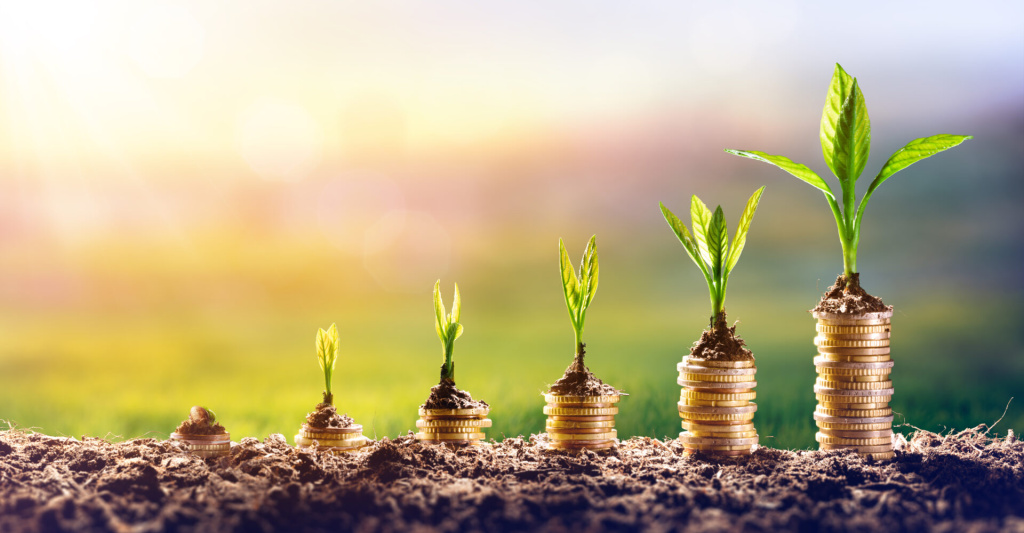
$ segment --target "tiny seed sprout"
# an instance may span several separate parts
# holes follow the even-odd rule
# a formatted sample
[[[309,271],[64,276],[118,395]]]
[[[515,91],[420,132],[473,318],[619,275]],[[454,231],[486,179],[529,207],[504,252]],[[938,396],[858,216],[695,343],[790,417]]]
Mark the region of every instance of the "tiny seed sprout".
[[[195,423],[200,423],[213,424],[216,420],[216,416],[215,412],[202,406],[193,406],[190,411],[190,420]]]
[[[575,335],[575,361],[582,366],[585,350],[585,345],[582,338],[587,310],[595,295],[598,287],[599,270],[598,257],[596,250],[596,235],[593,235],[585,248],[578,272],[574,270],[562,239],[559,239],[560,265],[560,270],[565,300]]]
[[[454,361],[453,357],[454,343],[462,334],[464,329],[460,322],[461,306],[461,299],[457,284],[455,284],[451,312],[446,314],[446,310],[441,297],[440,288],[440,280],[436,281],[433,293],[433,297],[435,312],[435,328],[442,345],[443,362],[440,373],[440,382],[450,381],[453,385],[455,381]]]
[[[664,218],[682,244],[687,253],[703,274],[708,285],[712,307],[711,324],[712,329],[720,323],[724,325],[724,318],[717,320],[724,313],[727,284],[731,273],[738,261],[743,249],[750,226],[765,187],[761,187],[755,191],[749,199],[742,215],[734,238],[730,246],[728,239],[728,231],[723,210],[719,205],[713,213],[695,194],[691,200],[691,216],[693,231],[692,236],[684,223],[665,206],[660,204]]]
[[[333,405],[333,396],[331,386],[333,371],[338,356],[339,346],[339,337],[336,324],[333,323],[328,330],[319,329],[317,334],[316,343],[317,357],[320,367],[324,374],[325,385],[325,389],[323,393],[323,403],[329,405]]]

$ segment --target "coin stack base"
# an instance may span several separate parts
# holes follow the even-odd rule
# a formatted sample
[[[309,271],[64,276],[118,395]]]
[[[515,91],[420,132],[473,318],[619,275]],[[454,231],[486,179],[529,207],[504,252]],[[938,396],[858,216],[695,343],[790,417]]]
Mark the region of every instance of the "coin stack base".
[[[724,457],[749,455],[759,442],[753,420],[757,407],[752,401],[756,396],[756,367],[754,361],[714,361],[688,356],[676,366],[679,373],[678,384],[682,387],[678,409],[684,431],[679,434],[679,441],[684,447],[684,454],[701,454]]]
[[[814,417],[818,429],[816,439],[821,450],[854,449],[863,456],[879,460],[893,459],[892,411],[889,404],[894,391],[890,375],[893,364],[889,349],[892,310],[884,312],[848,315],[813,312],[817,321],[815,343],[819,353],[814,359],[818,377],[813,388],[818,402]]]
[[[209,458],[229,455],[230,449],[230,434],[226,432],[225,433],[210,435],[189,435],[176,433],[170,433],[170,440],[177,441],[183,443],[190,453],[203,458]]]
[[[479,445],[486,436],[482,429],[492,426],[492,421],[486,417],[489,412],[489,407],[465,409],[427,409],[420,407],[419,412],[420,419],[415,423],[419,431],[414,435],[417,441],[426,444],[441,444],[451,446]]]
[[[545,394],[546,405],[543,411],[547,416],[546,431],[548,439],[547,451],[578,452],[584,450],[599,451],[611,449],[617,442],[617,433],[615,429],[615,416],[618,412],[617,404],[621,398],[619,394],[592,396],[572,396],[550,394]]]
[[[322,428],[312,427],[307,424],[303,424],[295,438],[296,447],[300,449],[315,448],[321,451],[326,451],[336,454],[358,451],[369,444],[369,439],[362,434],[362,425],[354,424],[344,428]]]

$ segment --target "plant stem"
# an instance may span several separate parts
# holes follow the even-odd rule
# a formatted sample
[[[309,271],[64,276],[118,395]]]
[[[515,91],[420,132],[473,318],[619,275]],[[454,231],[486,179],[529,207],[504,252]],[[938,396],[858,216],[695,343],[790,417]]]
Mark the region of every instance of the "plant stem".
[[[851,278],[853,274],[857,272],[857,244],[854,242],[849,242],[845,239],[841,239],[843,253],[844,271],[844,275],[847,279]]]

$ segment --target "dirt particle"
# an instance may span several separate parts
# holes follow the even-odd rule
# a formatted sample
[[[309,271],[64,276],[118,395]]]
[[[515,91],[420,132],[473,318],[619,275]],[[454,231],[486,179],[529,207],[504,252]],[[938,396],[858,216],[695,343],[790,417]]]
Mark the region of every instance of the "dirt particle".
[[[869,294],[860,286],[859,273],[854,273],[849,280],[842,274],[838,276],[834,285],[830,286],[817,305],[810,311],[815,312],[841,314],[858,314],[891,311],[893,307],[885,305],[881,299]]]

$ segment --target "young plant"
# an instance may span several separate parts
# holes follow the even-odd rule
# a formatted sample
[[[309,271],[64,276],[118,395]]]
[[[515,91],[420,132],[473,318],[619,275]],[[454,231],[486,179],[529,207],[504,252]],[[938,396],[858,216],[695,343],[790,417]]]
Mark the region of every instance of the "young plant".
[[[890,157],[872,181],[858,206],[856,199],[856,183],[866,164],[870,150],[871,126],[864,98],[856,78],[850,77],[837,62],[828,91],[822,116],[819,136],[825,162],[840,182],[842,207],[827,183],[807,166],[796,163],[785,157],[757,151],[727,149],[728,153],[772,164],[822,191],[836,220],[843,253],[844,273],[847,290],[857,285],[857,255],[861,224],[866,205],[874,191],[892,175],[916,162],[953,147],[972,137],[960,135],[941,134],[913,140]]]
[[[439,279],[435,284],[433,296],[435,311],[435,324],[436,332],[442,343],[443,361],[440,373],[440,382],[443,383],[447,380],[453,384],[455,379],[454,372],[453,350],[455,340],[461,336],[464,329],[460,322],[461,300],[457,284],[455,286],[451,313],[447,314],[440,294]]]
[[[691,200],[691,215],[693,234],[688,231],[684,223],[663,204],[659,204],[666,221],[704,276],[709,289],[712,308],[711,329],[725,327],[725,306],[726,290],[730,274],[736,265],[742,252],[753,217],[764,189],[763,186],[754,192],[748,201],[731,245],[728,241],[728,232],[723,210],[719,205],[713,213],[695,194]]]
[[[333,396],[331,388],[331,384],[334,367],[338,356],[339,344],[339,336],[336,324],[332,324],[328,330],[320,329],[318,331],[316,342],[317,356],[320,367],[324,374],[325,384],[325,389],[323,393],[323,404],[328,405],[333,405]]]
[[[578,273],[574,270],[563,241],[559,238],[560,260],[560,268],[565,300],[575,335],[575,356],[573,366],[582,371],[584,367],[585,344],[582,339],[587,309],[595,296],[598,285],[599,268],[596,247],[596,234],[589,241],[584,251]]]

